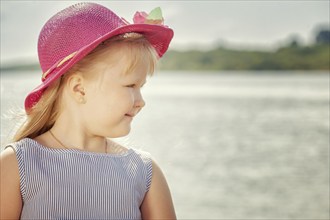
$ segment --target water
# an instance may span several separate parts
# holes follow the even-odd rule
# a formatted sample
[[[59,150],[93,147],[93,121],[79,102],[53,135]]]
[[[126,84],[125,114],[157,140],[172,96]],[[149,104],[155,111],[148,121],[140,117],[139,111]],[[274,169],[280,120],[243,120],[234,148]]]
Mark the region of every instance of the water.
[[[129,136],[117,141],[135,146],[151,152],[162,168],[168,180],[179,219],[329,219],[329,73],[313,72],[309,73],[299,72],[262,72],[258,73],[248,72],[198,73],[170,72],[161,73],[150,79],[143,92],[147,103],[146,107],[133,122],[133,130]],[[8,109],[23,105],[24,94],[35,87],[39,76],[35,73],[19,73],[15,74],[1,74],[1,112],[2,116]],[[12,130],[12,120],[1,117],[1,134],[3,140]]]

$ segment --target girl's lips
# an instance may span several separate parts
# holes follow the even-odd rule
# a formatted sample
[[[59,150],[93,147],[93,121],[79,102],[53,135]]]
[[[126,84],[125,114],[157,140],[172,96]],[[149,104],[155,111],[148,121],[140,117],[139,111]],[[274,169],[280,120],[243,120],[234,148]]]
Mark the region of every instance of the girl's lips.
[[[130,114],[125,114],[126,119],[130,121],[132,121],[134,116]]]

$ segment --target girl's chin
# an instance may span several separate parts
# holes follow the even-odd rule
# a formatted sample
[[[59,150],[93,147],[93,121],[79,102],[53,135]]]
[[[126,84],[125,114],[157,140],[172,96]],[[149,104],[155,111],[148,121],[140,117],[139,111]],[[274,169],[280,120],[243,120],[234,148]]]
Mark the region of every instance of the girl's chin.
[[[115,130],[117,131],[113,132],[110,132],[107,136],[107,137],[112,138],[118,138],[126,136],[130,133],[131,127],[129,124],[128,126],[124,128],[119,128]]]
[[[130,121],[134,120],[133,119],[133,117],[128,115],[125,115],[125,119],[129,120]]]

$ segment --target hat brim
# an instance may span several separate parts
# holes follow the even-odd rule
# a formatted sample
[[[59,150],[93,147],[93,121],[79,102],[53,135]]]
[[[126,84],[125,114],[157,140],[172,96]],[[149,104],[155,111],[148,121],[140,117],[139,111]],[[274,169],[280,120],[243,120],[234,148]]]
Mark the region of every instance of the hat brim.
[[[58,64],[56,64],[50,69],[55,68],[44,81],[31,92],[28,95],[25,100],[25,107],[26,113],[32,108],[34,104],[38,102],[46,88],[48,87],[56,80],[64,74],[75,64],[83,58],[93,50],[101,43],[106,40],[112,37],[126,33],[134,32],[135,33],[140,33],[146,37],[146,38],[154,47],[157,46],[157,49],[155,48],[160,58],[166,52],[171,41],[174,35],[173,30],[165,26],[160,25],[144,24],[130,24],[118,28],[102,36],[91,43],[85,46],[78,50],[72,58],[59,67],[54,67]]]

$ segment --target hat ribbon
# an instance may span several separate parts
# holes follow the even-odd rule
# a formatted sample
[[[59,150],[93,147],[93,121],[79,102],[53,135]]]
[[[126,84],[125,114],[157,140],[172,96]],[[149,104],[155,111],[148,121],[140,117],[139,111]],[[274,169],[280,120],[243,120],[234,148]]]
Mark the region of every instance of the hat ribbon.
[[[134,24],[146,24],[163,25],[164,27],[164,19],[162,15],[162,12],[160,7],[156,7],[158,8],[153,9],[149,14],[143,11],[137,11],[134,15],[133,20]]]
[[[73,58],[77,52],[76,50],[75,52],[74,52],[60,60],[56,63],[50,68],[45,72],[42,75],[42,81],[44,81],[48,75],[52,72],[57,68],[58,68],[68,61],[69,60]]]

